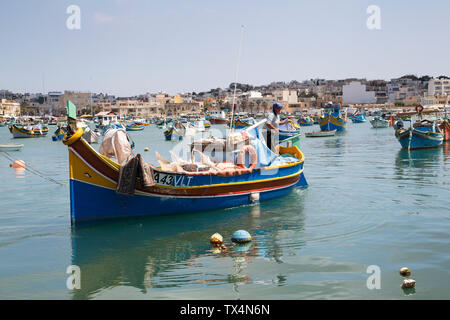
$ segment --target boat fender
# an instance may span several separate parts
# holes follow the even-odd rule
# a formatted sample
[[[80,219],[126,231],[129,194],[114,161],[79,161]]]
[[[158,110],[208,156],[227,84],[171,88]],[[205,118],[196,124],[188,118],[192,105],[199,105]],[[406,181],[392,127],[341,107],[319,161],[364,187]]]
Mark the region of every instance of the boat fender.
[[[26,165],[24,161],[22,160],[17,160],[12,164],[10,164],[10,167],[17,169],[17,168],[21,168],[25,169],[26,167]]]
[[[244,167],[245,169],[245,155],[248,151],[250,158],[250,165],[249,169],[253,169],[256,168],[257,164],[257,154],[256,150],[253,146],[249,145],[245,145],[239,152],[237,160],[238,166]]]
[[[234,232],[232,236],[232,241],[236,243],[246,243],[251,241],[252,239],[250,233],[244,230],[239,230],[235,232]]]
[[[210,238],[210,243],[214,245],[222,245],[223,241],[223,236],[218,233],[213,234]]]
[[[410,276],[411,274],[411,273],[410,269],[406,267],[402,267],[400,270],[400,275],[405,276]]]
[[[412,279],[404,279],[402,284],[401,288],[404,289],[414,288],[416,284],[416,281]]]

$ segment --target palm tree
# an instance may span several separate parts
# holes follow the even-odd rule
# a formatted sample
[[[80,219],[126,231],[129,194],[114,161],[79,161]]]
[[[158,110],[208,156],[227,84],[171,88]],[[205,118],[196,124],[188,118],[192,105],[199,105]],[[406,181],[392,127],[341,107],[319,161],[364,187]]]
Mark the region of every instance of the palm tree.
[[[257,113],[260,112],[260,106],[262,101],[258,99],[259,100],[256,100],[257,109]]]
[[[267,101],[263,101],[262,105],[264,114],[266,114],[266,113],[268,110],[267,111],[268,105]]]
[[[255,104],[254,102],[251,102],[249,103],[250,113],[253,114],[253,112]]]

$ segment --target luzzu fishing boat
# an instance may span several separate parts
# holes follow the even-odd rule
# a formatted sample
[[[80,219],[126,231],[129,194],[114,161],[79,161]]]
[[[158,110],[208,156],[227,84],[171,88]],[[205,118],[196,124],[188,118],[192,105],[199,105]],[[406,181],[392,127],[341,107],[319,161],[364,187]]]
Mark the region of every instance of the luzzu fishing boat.
[[[145,129],[145,126],[144,125],[132,124],[128,124],[130,125],[126,125],[126,131],[141,131]]]
[[[288,138],[299,135],[301,134],[300,130],[300,126],[296,124],[293,120],[289,120],[288,122],[282,125],[279,125],[279,131],[278,135],[279,137],[279,141],[282,141]]]
[[[309,117],[302,117],[297,121],[300,126],[310,126],[314,125],[314,120]]]
[[[253,118],[248,118],[250,119],[239,119],[235,120],[233,124],[233,128],[237,129],[241,129],[249,127],[254,124],[255,124],[255,122]]]
[[[62,140],[67,132],[67,128],[63,126],[58,126],[58,127],[55,131],[53,137],[52,135],[52,140],[55,141]]]
[[[185,135],[186,129],[182,123],[177,121],[176,122],[171,124],[164,132],[165,140],[170,141],[175,141],[182,140],[183,136]]]
[[[334,105],[330,103],[325,106],[325,110],[323,115],[320,119],[319,123],[321,131],[330,131],[334,130],[341,131],[345,131],[347,120],[341,115],[341,111],[340,104]]]
[[[14,138],[30,138],[43,137],[47,135],[49,130],[49,128],[45,126],[19,126],[15,124],[9,128],[9,129],[11,133],[12,133]]]
[[[438,147],[442,146],[443,141],[444,137],[443,133],[438,131],[437,127],[434,121],[426,120],[418,120],[414,125],[407,129],[403,127],[403,121],[397,121],[394,126],[395,130],[395,135],[398,140],[403,148],[411,150],[429,148]]]
[[[119,181],[120,165],[109,158],[100,154],[82,138],[83,131],[80,127],[75,133],[71,129],[63,141],[69,148],[71,215],[72,223],[98,219],[123,218],[202,211],[237,206],[275,198],[286,195],[298,186],[306,187],[307,183],[303,173],[304,155],[297,146],[279,147],[280,156],[271,152],[260,139],[248,134],[237,133],[243,140],[243,147],[238,150],[238,158],[244,159],[247,152],[251,155],[251,163],[247,166],[243,164],[239,166],[231,163],[223,163],[225,170],[211,171],[177,172],[169,171],[161,167],[151,166],[154,186],[143,188],[141,179],[136,179],[135,190],[132,196],[119,195],[116,191]],[[193,164],[187,166],[192,169]],[[255,154],[261,157],[255,158]]]

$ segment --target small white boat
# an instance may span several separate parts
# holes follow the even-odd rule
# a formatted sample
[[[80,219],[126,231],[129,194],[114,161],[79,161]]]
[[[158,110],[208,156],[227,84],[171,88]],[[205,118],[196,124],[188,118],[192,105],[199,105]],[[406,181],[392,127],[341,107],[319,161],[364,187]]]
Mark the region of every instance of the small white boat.
[[[20,151],[24,145],[22,144],[0,144],[0,152],[18,151]]]
[[[336,128],[335,130],[325,131],[311,132],[305,133],[305,136],[308,137],[325,137],[334,136],[336,132]]]
[[[373,128],[385,128],[389,127],[389,121],[382,118],[378,116],[376,117],[375,117],[369,122],[372,124]]]

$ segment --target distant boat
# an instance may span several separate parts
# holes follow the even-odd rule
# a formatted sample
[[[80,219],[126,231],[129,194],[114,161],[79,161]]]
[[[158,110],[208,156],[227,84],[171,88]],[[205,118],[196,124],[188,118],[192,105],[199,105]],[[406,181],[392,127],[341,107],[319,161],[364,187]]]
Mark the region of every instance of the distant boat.
[[[52,135],[52,140],[55,141],[57,141],[62,140],[67,132],[67,128],[64,126],[58,126],[58,127],[54,133],[53,137]]]
[[[279,125],[279,141],[282,141],[288,138],[301,134],[300,128],[301,127],[292,120],[289,120],[288,122],[282,125]]]
[[[33,126],[21,127],[15,124],[10,127],[10,131],[13,135],[14,138],[28,138],[43,137],[47,135],[49,130],[49,128],[45,126]]]
[[[335,129],[336,130],[325,131],[311,132],[305,133],[305,136],[308,137],[325,137],[334,136],[337,130]]]
[[[309,117],[302,117],[297,121],[300,126],[310,126],[314,125],[314,120]]]
[[[345,131],[346,127],[347,120],[341,115],[341,111],[340,104],[334,105],[330,103],[325,106],[325,110],[323,116],[321,116],[319,123],[321,131],[329,131],[334,130],[341,131]]]
[[[185,127],[182,123],[177,121],[169,126],[164,132],[165,140],[169,141],[173,141],[182,140],[182,139],[186,132],[186,128]]]
[[[0,144],[0,152],[20,151],[23,147],[25,145],[21,144]]]
[[[367,120],[364,115],[360,114],[356,115],[352,117],[352,122],[355,123],[363,123],[367,122]]]
[[[380,116],[377,116],[370,120],[370,122],[373,128],[385,128],[389,127],[389,121],[384,119]]]
[[[411,150],[428,148],[439,147],[443,144],[444,137],[443,133],[436,130],[436,124],[434,121],[426,120],[418,120],[414,125],[407,129],[403,127],[403,121],[397,121],[394,126],[395,130],[395,135],[398,140],[403,148]]]
[[[131,125],[126,125],[126,131],[141,131],[145,129],[145,126],[144,125],[130,124]]]
[[[221,111],[222,112],[215,111],[210,114],[210,116],[206,119],[212,124],[228,124],[229,122],[229,121],[226,117],[225,112]]]
[[[249,127],[254,124],[255,124],[255,120],[253,118],[250,118],[246,119],[239,119],[235,120],[233,124],[233,128],[237,129],[241,129]]]
[[[450,123],[449,119],[444,119],[442,123],[439,126],[439,127],[442,131],[444,136],[444,141],[450,141]]]

